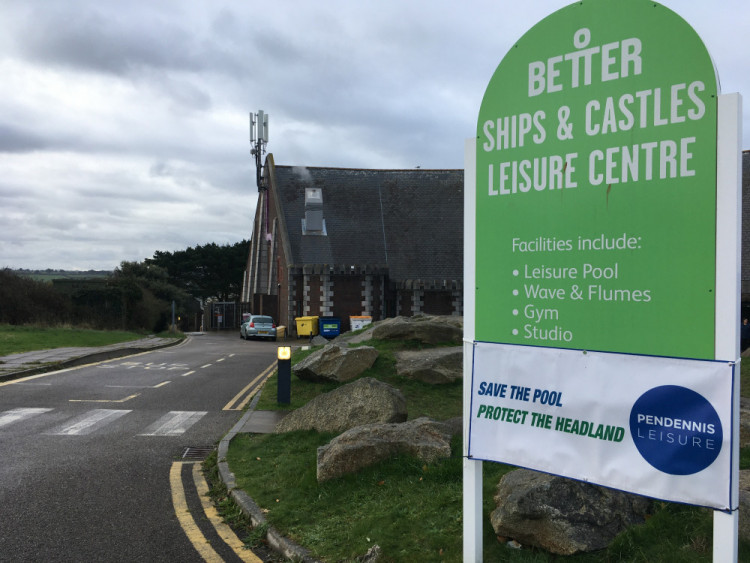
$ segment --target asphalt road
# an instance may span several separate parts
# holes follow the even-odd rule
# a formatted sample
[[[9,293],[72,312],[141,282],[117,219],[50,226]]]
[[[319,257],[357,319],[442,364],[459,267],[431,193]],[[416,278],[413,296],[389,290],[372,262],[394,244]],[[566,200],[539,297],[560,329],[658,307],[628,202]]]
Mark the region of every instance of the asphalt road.
[[[276,360],[276,343],[244,341],[235,333],[193,336],[179,346],[0,384],[0,561],[149,561],[203,561],[180,524],[175,510],[170,473],[182,477],[190,513],[199,514],[200,506],[189,464],[177,467],[187,447],[213,446],[239,420],[247,386]],[[225,561],[238,560],[202,518],[196,518],[210,543]]]

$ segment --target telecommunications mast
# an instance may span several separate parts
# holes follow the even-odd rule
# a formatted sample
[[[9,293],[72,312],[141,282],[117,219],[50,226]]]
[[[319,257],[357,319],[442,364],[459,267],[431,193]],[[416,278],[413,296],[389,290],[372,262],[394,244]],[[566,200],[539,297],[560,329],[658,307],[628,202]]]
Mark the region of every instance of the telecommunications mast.
[[[259,110],[257,114],[249,113],[250,131],[251,154],[255,156],[257,185],[259,192],[267,188],[262,172],[262,154],[266,152],[266,145],[268,141],[268,135],[269,127],[268,123],[269,119],[268,114],[264,113],[263,110]]]

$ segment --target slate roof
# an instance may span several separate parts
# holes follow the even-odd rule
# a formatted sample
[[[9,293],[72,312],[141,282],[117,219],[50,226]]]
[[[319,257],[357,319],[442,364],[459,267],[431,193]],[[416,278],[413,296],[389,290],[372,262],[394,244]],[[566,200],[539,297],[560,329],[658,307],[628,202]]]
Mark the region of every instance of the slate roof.
[[[388,266],[390,280],[403,284],[419,280],[439,284],[461,284],[463,276],[463,170],[374,170],[283,166],[275,165],[273,183],[286,226],[293,265],[315,264],[364,266],[369,265]],[[305,190],[309,187],[321,188],[326,236],[302,235],[302,220],[305,215]]]

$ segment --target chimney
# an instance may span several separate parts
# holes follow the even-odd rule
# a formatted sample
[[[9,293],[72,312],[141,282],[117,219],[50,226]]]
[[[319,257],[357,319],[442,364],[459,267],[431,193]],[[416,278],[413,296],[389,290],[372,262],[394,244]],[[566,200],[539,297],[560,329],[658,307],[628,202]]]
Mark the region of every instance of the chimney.
[[[305,218],[303,224],[303,234],[318,235],[325,235],[325,223],[323,217],[323,201],[321,188],[305,188]]]

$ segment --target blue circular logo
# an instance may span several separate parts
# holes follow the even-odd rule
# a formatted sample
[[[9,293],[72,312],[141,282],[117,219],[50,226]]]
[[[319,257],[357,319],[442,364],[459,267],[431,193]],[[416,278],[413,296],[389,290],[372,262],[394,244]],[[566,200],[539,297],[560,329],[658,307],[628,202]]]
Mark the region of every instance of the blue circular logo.
[[[635,402],[630,415],[630,431],[636,447],[644,459],[655,468],[665,473],[675,475],[690,475],[703,470],[713,463],[719,454],[722,446],[723,438],[722,426],[718,414],[711,404],[702,395],[688,388],[672,385],[666,385],[651,389],[645,393]]]

